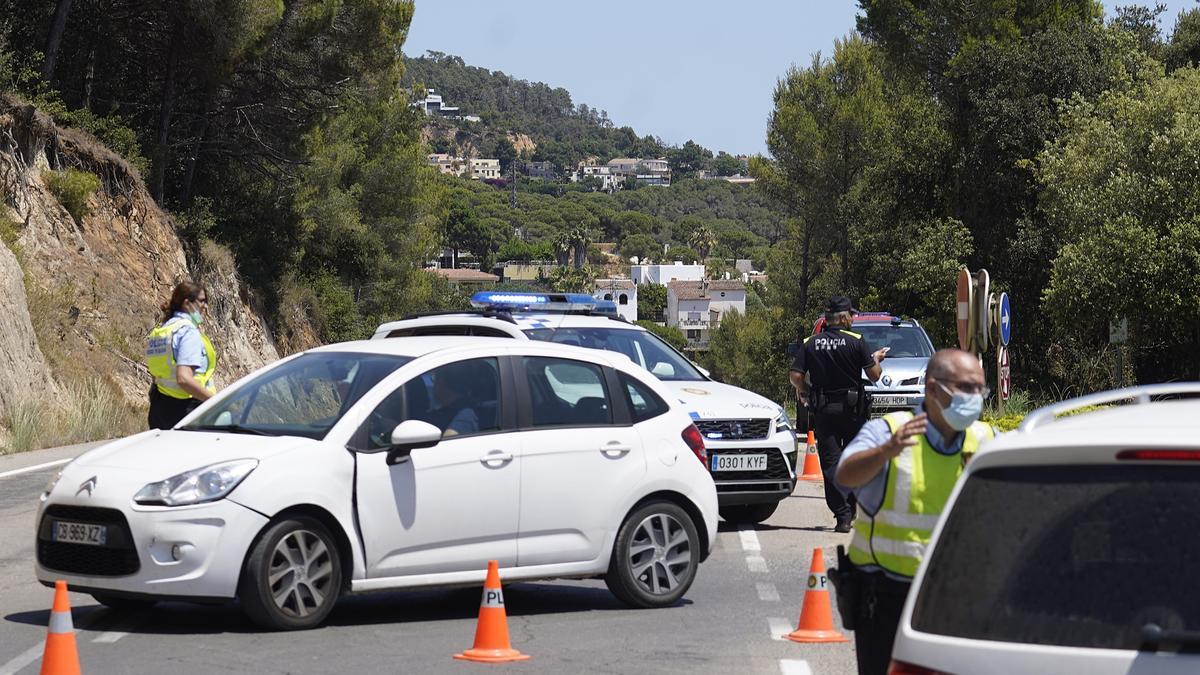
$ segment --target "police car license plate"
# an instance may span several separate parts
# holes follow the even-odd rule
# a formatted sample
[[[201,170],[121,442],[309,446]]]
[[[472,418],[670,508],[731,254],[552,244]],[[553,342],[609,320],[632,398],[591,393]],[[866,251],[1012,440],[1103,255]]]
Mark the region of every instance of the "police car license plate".
[[[908,397],[903,396],[873,395],[873,405],[880,406],[903,406],[908,404]]]
[[[53,541],[58,542],[102,546],[106,544],[107,536],[107,527],[102,525],[61,521],[55,521],[52,533]]]
[[[758,471],[767,469],[767,454],[761,454],[745,455],[718,454],[712,456],[711,461],[712,471]]]

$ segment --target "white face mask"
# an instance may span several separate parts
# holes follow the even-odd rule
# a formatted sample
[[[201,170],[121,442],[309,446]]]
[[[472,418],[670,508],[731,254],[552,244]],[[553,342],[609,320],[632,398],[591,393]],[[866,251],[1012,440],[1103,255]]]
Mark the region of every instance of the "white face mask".
[[[969,394],[960,392],[953,392],[939,382],[935,381],[940,388],[952,397],[948,405],[942,405],[938,402],[944,417],[948,425],[958,431],[965,431],[973,423],[978,420],[982,412],[983,404],[983,397],[982,393]]]

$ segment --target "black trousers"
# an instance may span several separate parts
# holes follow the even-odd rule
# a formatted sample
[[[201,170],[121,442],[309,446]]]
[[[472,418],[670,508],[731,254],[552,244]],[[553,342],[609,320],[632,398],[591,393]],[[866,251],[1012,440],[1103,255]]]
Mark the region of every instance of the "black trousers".
[[[853,495],[843,496],[834,484],[834,475],[844,449],[857,434],[863,423],[855,414],[838,412],[832,413],[819,411],[815,414],[814,433],[823,474],[826,503],[832,514],[839,520],[853,518],[855,511],[855,503]]]
[[[200,401],[193,398],[179,399],[161,394],[155,385],[151,385],[149,400],[148,425],[150,429],[168,430],[172,428],[190,412],[200,405]]]
[[[859,675],[887,675],[893,647],[906,598],[912,583],[901,582],[887,577],[881,573],[858,573],[860,580],[859,598],[856,604],[855,647]]]

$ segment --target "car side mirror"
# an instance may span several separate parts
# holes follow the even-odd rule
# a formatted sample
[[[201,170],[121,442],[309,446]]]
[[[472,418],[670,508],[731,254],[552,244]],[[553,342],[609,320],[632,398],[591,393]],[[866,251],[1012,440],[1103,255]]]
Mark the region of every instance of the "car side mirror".
[[[391,447],[388,452],[386,462],[390,467],[408,461],[413,450],[423,448],[432,447],[438,444],[442,437],[442,431],[430,423],[418,420],[408,420],[396,426],[391,435]]]
[[[672,364],[665,362],[657,362],[651,371],[656,376],[661,377],[670,378],[675,376],[675,370]]]
[[[794,357],[799,349],[799,343],[794,341],[788,343],[787,348],[787,354]]]

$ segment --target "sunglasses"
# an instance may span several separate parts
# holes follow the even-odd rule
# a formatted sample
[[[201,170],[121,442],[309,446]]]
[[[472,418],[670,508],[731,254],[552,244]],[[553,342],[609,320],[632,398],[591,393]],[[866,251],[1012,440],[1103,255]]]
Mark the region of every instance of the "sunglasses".
[[[992,390],[987,386],[971,382],[940,380],[936,378],[929,378],[936,382],[949,394],[956,392],[968,394],[981,394],[985,399],[989,396]]]

